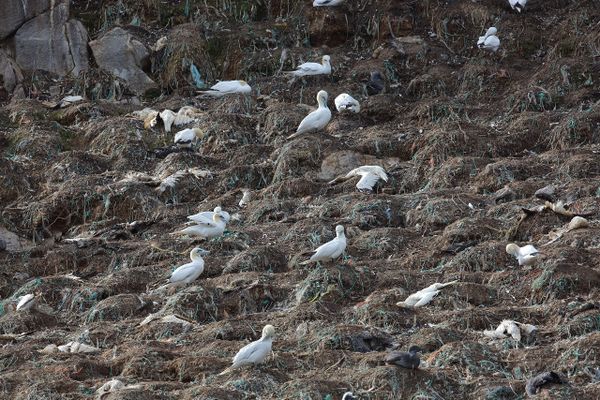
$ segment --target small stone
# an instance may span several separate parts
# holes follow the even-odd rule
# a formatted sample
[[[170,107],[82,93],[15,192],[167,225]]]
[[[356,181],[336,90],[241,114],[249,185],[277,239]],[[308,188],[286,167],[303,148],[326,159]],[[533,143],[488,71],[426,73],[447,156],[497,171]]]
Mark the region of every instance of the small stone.
[[[556,189],[553,185],[549,185],[540,189],[535,192],[535,196],[540,199],[545,201],[554,202],[554,194]]]

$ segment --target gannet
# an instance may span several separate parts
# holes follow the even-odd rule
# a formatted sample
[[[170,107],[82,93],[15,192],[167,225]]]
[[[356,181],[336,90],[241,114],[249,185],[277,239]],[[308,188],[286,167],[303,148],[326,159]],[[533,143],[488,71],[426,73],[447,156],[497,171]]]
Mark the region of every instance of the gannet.
[[[406,300],[401,302],[396,303],[398,306],[406,308],[415,308],[423,306],[428,304],[440,291],[440,289],[458,282],[457,280],[445,283],[435,283],[419,291],[408,296]]]
[[[200,236],[205,238],[209,238],[221,236],[225,232],[226,223],[223,217],[220,213],[213,213],[212,221],[207,219],[202,222],[197,222],[197,224],[183,229],[183,230],[172,233],[174,234],[182,234]]]
[[[366,92],[368,96],[376,95],[380,93],[384,90],[385,86],[385,82],[382,75],[379,71],[373,71],[370,73],[370,77],[364,87]]]
[[[295,77],[300,77],[316,75],[327,75],[331,74],[330,55],[323,55],[321,63],[311,62],[304,63],[298,66],[295,71],[288,71],[284,72]]]
[[[526,384],[526,391],[529,396],[533,396],[537,394],[539,389],[543,386],[550,383],[556,383],[560,384],[563,383],[563,379],[556,373],[552,371],[542,373],[528,380]]]
[[[221,215],[226,224],[231,220],[231,215],[227,212],[222,210],[221,207],[215,207],[213,211],[206,211],[202,212],[186,217],[190,220],[199,223],[203,223],[207,221],[212,221],[213,215],[217,213]]]
[[[204,270],[204,261],[202,256],[208,254],[209,252],[201,248],[197,247],[191,250],[190,255],[192,262],[182,265],[173,271],[169,279],[169,283],[178,285],[181,284],[189,284],[198,278]]]
[[[145,118],[143,119],[144,123],[144,128],[147,129],[153,128],[157,123],[157,117],[159,114],[159,112],[154,110],[150,110],[148,113],[144,114]],[[143,111],[147,109],[142,110]]]
[[[411,346],[408,352],[394,351],[390,352],[385,358],[385,362],[399,367],[410,369],[417,369],[420,364],[420,359],[418,353],[422,351],[420,347],[416,346]]]
[[[344,227],[341,225],[336,225],[336,237],[330,241],[322,245],[316,249],[310,259],[300,264],[305,265],[314,262],[335,260],[335,259],[342,255],[346,247],[347,242],[346,237],[344,231]]]
[[[533,325],[520,323],[515,321],[509,320],[503,320],[496,329],[492,331],[488,330],[484,330],[483,334],[488,337],[494,339],[500,339],[505,338],[510,335],[515,341],[520,341],[522,336],[521,331],[528,335],[538,329]]]
[[[361,179],[356,183],[356,188],[360,191],[372,192],[373,188],[380,179],[384,180],[386,182],[388,181],[388,177],[384,169],[379,166],[362,166],[354,169],[349,172],[344,176],[335,178],[335,179],[329,182],[329,184],[334,184],[340,181],[346,180],[353,177],[361,176]]]
[[[310,113],[302,120],[295,133],[289,136],[288,139],[294,138],[301,134],[312,131],[323,129],[331,120],[331,112],[327,105],[328,95],[326,91],[320,90],[317,95],[318,108]]]
[[[509,3],[512,9],[517,11],[520,13],[523,11],[527,3],[527,0],[509,0]]]
[[[252,197],[252,191],[249,189],[242,189],[242,197],[238,204],[240,206],[239,207],[243,208],[251,201]]]
[[[252,342],[240,349],[234,358],[233,357],[232,365],[218,375],[222,375],[234,369],[242,367],[246,365],[253,365],[261,363],[266,359],[271,352],[273,339],[275,332],[275,328],[271,325],[267,325],[263,328],[261,337],[259,340]]]
[[[164,109],[159,115],[163,122],[164,126],[166,132],[170,132],[173,124],[176,118],[176,114],[172,111],[168,109]]]
[[[356,396],[355,398],[352,392],[345,392],[343,395],[341,400],[356,400]]]
[[[22,311],[30,309],[34,306],[35,302],[35,298],[34,294],[26,294],[28,295],[21,296],[17,305],[16,308],[17,311]]]
[[[313,5],[313,7],[318,7],[333,6],[337,6],[343,3],[345,1],[343,0],[314,0]]]
[[[355,113],[360,113],[360,106],[359,102],[347,93],[342,93],[336,97],[334,101],[337,111],[341,113],[347,111]]]
[[[192,144],[196,142],[200,138],[204,136],[204,132],[199,128],[187,128],[176,133],[174,137],[174,143],[180,147],[191,148]]]
[[[210,90],[200,92],[206,96],[220,97],[231,94],[249,94],[252,90],[248,83],[243,80],[232,80],[228,81],[221,81],[211,87]]]
[[[514,243],[511,243],[506,246],[506,252],[509,254],[514,256],[518,261],[518,265],[524,265],[529,266],[534,265],[538,261],[539,257],[539,253],[537,249],[532,245],[528,245],[520,247]]]
[[[477,45],[479,48],[495,52],[497,51],[500,45],[500,40],[496,35],[498,30],[494,27],[490,27],[486,32],[484,36],[480,36],[478,40]]]

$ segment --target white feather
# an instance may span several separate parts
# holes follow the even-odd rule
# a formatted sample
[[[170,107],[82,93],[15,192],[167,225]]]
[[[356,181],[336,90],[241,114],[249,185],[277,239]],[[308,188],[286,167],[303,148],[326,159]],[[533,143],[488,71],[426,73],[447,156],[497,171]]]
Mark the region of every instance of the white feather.
[[[341,113],[347,111],[355,113],[360,113],[360,103],[350,95],[346,93],[342,93],[336,97],[334,101],[337,111]]]
[[[331,74],[330,56],[324,55],[321,63],[311,62],[304,63],[298,66],[295,71],[291,71],[285,72],[295,77],[299,77],[317,75],[327,75]]]

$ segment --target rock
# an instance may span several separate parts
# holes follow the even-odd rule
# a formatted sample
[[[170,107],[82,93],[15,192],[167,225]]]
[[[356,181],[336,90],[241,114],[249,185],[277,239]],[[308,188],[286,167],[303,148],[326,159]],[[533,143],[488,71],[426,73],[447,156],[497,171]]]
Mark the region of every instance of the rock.
[[[89,43],[97,63],[101,68],[124,80],[128,84],[129,88],[137,94],[142,94],[148,90],[156,87],[155,82],[150,79],[142,69],[142,65],[149,54],[147,50],[143,44],[135,39],[127,32],[120,28],[114,28],[100,38]]]
[[[553,202],[554,200],[555,187],[552,185],[548,185],[538,190],[537,190],[534,195],[538,198],[542,200]]]
[[[69,2],[64,2],[57,5],[53,9],[32,19],[19,28],[15,36],[16,62],[25,71],[43,70],[62,76],[70,74],[76,76],[82,71],[87,70],[88,66],[87,42],[88,34],[81,22],[73,19],[69,20]]]
[[[11,94],[17,85],[23,78],[22,74],[20,69],[14,60],[9,57],[4,51],[0,50],[0,100],[2,97],[3,91],[7,92],[7,94]]]
[[[28,20],[46,11],[50,8],[50,0],[4,0],[0,2],[0,41],[13,33],[24,23]]]

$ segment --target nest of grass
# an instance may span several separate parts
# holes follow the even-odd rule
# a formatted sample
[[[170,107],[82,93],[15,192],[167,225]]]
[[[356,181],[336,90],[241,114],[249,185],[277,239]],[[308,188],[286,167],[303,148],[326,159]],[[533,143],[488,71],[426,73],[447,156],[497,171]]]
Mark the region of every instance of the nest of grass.
[[[287,270],[287,258],[285,254],[273,246],[259,246],[242,252],[237,255],[228,261],[223,271],[223,274],[252,271],[259,271],[273,273],[283,272]]]
[[[151,308],[151,302],[148,301],[134,294],[119,294],[105,299],[96,304],[89,312],[86,318],[86,322],[103,321],[119,321],[134,316],[140,317],[149,312]]]

